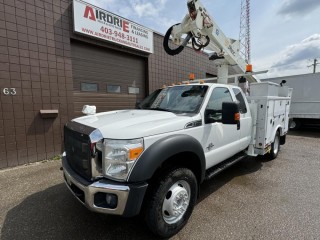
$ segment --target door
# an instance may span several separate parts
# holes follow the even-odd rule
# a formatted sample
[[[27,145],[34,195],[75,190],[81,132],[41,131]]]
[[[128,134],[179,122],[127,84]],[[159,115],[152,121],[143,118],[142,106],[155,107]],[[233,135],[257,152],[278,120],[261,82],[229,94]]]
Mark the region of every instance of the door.
[[[136,102],[144,99],[145,95],[147,58],[142,57],[109,49],[91,45],[75,41],[71,43],[72,68],[73,72],[74,88],[73,94],[74,100],[75,116],[82,115],[81,112],[83,105],[96,105],[98,113],[99,112],[124,109],[135,108]]]
[[[204,131],[206,138],[204,145],[204,149],[207,161],[207,169],[226,159],[234,155],[239,152],[239,146],[240,130],[237,129],[237,125],[228,125],[222,124],[222,102],[233,102],[232,96],[228,88],[224,87],[215,87],[212,92],[210,98],[206,107],[204,116],[205,120]]]
[[[247,101],[245,101],[243,92],[238,88],[232,88],[232,90],[239,104],[240,118],[240,127],[241,125],[240,134],[240,151],[248,147],[249,144],[251,140],[252,124],[252,119],[250,109],[248,104]]]

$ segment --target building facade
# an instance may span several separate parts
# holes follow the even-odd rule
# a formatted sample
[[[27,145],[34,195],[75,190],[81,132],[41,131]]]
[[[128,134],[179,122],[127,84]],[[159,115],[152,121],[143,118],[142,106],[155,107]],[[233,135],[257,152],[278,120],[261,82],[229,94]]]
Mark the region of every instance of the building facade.
[[[73,0],[0,0],[0,153],[0,168],[10,167],[51,158],[63,152],[63,126],[68,120],[81,115],[82,106],[86,104],[97,105],[97,112],[121,109],[134,108],[137,101],[141,100],[149,93],[165,84],[186,80],[191,72],[198,78],[202,78],[215,75],[215,70],[207,55],[202,53],[196,53],[188,47],[180,54],[176,56],[168,56],[162,48],[163,36],[153,31],[153,51],[151,53],[74,32]]]

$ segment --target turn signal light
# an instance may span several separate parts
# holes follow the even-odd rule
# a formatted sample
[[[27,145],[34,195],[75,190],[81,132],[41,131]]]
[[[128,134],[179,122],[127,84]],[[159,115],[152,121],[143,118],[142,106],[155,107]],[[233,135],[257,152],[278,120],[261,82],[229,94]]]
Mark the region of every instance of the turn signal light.
[[[141,147],[139,148],[130,149],[129,154],[129,160],[133,161],[137,159],[141,154],[143,152],[143,148]]]

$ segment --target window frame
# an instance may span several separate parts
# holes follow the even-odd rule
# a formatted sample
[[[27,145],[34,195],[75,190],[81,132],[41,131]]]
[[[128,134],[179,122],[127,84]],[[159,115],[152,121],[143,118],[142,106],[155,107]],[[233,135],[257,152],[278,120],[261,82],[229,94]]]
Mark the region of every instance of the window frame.
[[[207,103],[206,107],[205,108],[205,118],[207,117],[206,115],[208,112],[212,112],[209,114],[216,114],[221,119],[215,119],[212,121],[206,122],[206,124],[209,124],[217,122],[222,122],[222,103],[227,101],[222,101],[221,104],[221,109],[214,109],[208,108],[209,105],[211,101],[210,101],[212,97],[215,92],[215,90],[219,89],[223,89],[228,91],[230,99],[230,102],[234,102],[234,99],[230,90],[228,87],[222,87],[218,86],[220,87],[215,87],[212,91]]]

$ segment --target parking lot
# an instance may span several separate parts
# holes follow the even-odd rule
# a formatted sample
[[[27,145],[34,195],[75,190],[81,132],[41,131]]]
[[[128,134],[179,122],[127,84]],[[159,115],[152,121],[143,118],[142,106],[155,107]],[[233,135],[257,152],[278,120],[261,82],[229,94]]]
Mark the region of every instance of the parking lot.
[[[277,159],[273,161],[266,161],[262,159],[248,158],[230,168],[213,179],[202,184],[200,198],[188,223],[182,231],[171,239],[320,239],[320,129],[304,129],[303,131],[290,133]],[[62,180],[62,174],[60,170],[60,161],[50,161],[0,171],[0,222],[1,240],[15,239],[128,239],[155,239],[145,227],[139,217],[129,219],[92,213],[82,206],[68,191]]]

